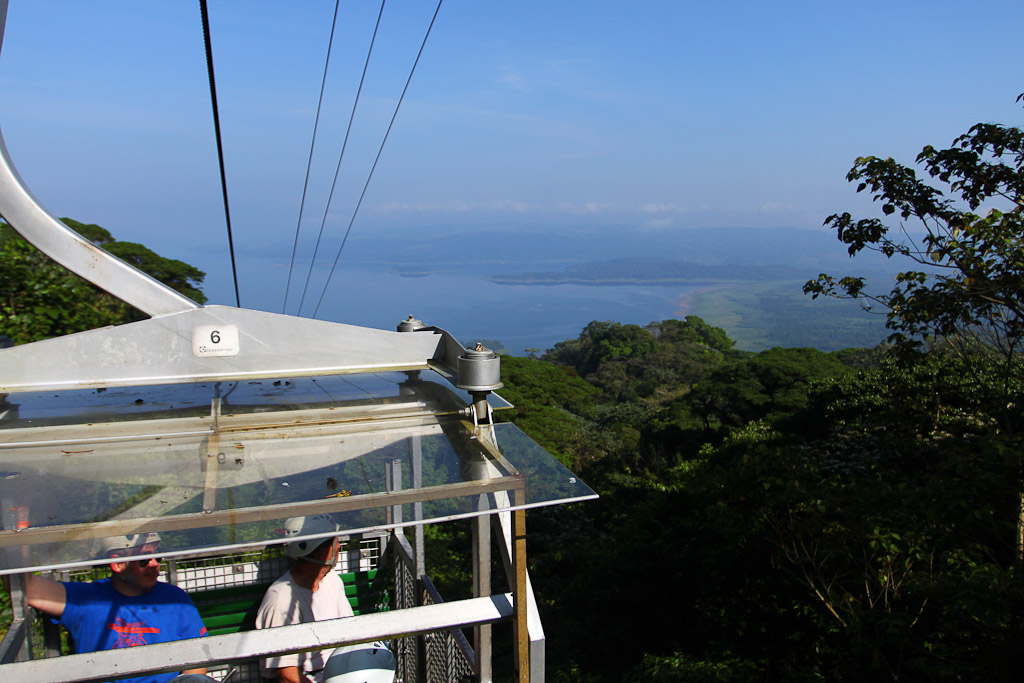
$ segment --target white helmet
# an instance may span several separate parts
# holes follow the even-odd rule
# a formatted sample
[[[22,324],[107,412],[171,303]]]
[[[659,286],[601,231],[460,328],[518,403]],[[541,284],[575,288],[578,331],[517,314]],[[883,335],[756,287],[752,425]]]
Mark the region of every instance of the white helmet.
[[[383,642],[375,642],[336,648],[326,662],[323,673],[324,683],[393,683],[396,670],[396,658]]]
[[[131,552],[123,552],[142,548],[147,545],[158,544],[162,541],[159,534],[155,532],[140,533],[115,536],[102,539],[99,544],[100,548],[98,556],[104,558],[108,558],[114,555],[131,555]]]
[[[288,518],[284,524],[283,532],[286,537],[307,536],[337,532],[338,526],[330,515],[324,514],[309,516]],[[296,559],[305,557],[330,538],[322,536],[317,538],[293,541],[286,544],[285,551],[287,556]]]

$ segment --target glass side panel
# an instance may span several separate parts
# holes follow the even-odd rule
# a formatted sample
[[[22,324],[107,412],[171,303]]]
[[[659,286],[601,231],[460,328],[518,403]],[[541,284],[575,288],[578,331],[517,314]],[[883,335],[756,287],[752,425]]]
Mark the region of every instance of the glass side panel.
[[[416,401],[222,416],[215,427],[212,416],[8,430],[0,455],[0,508],[4,530],[0,532],[0,574],[27,568],[63,567],[102,563],[112,538],[148,531],[159,532],[164,556],[282,542],[281,528],[286,517],[318,513],[331,514],[344,533],[484,514],[498,510],[594,498],[594,493],[511,423],[477,429],[457,416],[439,417],[425,408],[410,413],[408,406],[433,405],[420,394]]]

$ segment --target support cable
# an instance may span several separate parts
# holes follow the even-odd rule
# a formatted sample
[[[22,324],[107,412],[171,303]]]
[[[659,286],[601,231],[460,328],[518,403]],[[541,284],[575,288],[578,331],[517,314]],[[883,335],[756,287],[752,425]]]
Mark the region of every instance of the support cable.
[[[233,244],[224,159],[215,83],[212,49],[206,0],[200,0],[200,5],[209,78],[215,131],[218,152],[218,156],[229,247],[236,299],[236,306],[241,308],[234,249]]]
[[[346,148],[360,96],[380,24],[386,1],[382,0],[374,32],[370,43],[361,78],[353,104],[348,125],[339,157],[334,177],[325,208],[320,227],[301,296],[297,314],[301,316],[301,311],[315,264],[331,202],[338,178],[342,161]]]
[[[340,0],[336,0],[336,2],[325,63],[321,88],[315,120],[304,183],[292,251],[282,309],[282,313],[286,312],[288,296],[290,289],[290,283],[294,267],[301,223],[308,186],[311,167],[322,104],[336,24]]]
[[[376,167],[380,159],[385,144],[396,119],[399,110],[423,51],[442,4],[443,0],[439,0],[433,16],[424,37],[409,75],[377,154],[350,220],[343,241],[339,247],[315,308],[312,317],[315,318],[321,304],[339,260],[342,251],[346,243]]]

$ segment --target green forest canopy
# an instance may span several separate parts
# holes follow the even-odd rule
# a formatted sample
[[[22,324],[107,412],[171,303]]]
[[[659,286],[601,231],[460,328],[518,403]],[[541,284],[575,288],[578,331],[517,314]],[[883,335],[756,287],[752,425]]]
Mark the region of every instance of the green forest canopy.
[[[145,318],[144,314],[55,263],[14,231],[9,225],[0,220],[0,333],[21,344],[89,329],[135,321]],[[206,274],[183,261],[162,257],[141,244],[118,241],[105,229],[95,224],[84,224],[69,218],[62,218],[63,222],[86,239],[155,278],[198,303],[204,303],[207,299],[200,289]]]

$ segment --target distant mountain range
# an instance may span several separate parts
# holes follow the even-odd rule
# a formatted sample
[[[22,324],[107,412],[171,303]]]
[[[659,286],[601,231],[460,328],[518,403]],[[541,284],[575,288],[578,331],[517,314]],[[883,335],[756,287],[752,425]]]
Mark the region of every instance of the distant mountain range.
[[[705,281],[809,280],[821,272],[870,275],[895,272],[894,265],[878,254],[864,253],[851,262],[845,247],[830,230],[790,228],[720,228],[657,230],[602,225],[590,229],[534,226],[518,228],[485,227],[472,231],[432,225],[413,231],[359,235],[350,239],[342,258],[343,262],[385,264],[395,273],[418,276],[454,268],[488,275],[492,282],[523,284],[552,284],[556,283],[615,284],[664,281],[669,284]]]

